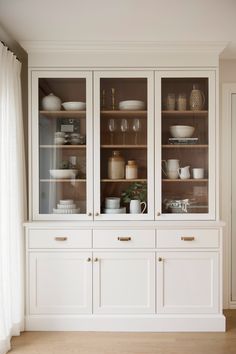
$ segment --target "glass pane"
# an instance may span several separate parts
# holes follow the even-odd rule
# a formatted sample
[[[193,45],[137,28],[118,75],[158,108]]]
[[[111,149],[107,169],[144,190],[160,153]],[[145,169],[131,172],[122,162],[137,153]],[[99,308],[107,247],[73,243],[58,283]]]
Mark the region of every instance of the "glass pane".
[[[162,81],[162,213],[208,213],[208,78],[163,78]]]
[[[100,134],[101,142],[101,213],[109,214],[140,213],[147,213],[147,121],[147,78],[103,78],[100,80],[101,94],[101,107],[100,122],[101,130]]]
[[[39,197],[39,208],[40,214],[73,214],[86,213],[86,79],[74,78],[39,78],[39,176],[40,180]]]

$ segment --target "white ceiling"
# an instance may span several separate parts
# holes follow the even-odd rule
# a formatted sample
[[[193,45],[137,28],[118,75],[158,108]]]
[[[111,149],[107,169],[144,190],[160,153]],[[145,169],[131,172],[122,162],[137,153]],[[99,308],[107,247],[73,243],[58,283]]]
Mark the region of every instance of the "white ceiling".
[[[0,0],[0,22],[3,26],[18,42],[27,41],[135,41],[222,41],[230,42],[223,57],[236,57],[236,0],[98,0]]]

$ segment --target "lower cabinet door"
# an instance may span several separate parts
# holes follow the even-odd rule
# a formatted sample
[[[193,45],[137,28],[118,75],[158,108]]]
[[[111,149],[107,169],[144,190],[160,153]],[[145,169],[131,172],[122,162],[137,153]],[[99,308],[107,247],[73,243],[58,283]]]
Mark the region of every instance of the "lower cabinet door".
[[[94,313],[99,314],[130,314],[155,313],[155,252],[95,252],[93,258],[93,273],[94,309]]]
[[[91,252],[66,252],[33,252],[30,254],[29,269],[29,295],[30,301],[29,305],[31,314],[83,314],[92,312],[92,271]]]
[[[218,309],[219,301],[219,279],[218,256],[217,252],[185,252],[161,252],[157,254],[157,313],[183,313],[194,314],[209,313],[216,313],[220,310]]]

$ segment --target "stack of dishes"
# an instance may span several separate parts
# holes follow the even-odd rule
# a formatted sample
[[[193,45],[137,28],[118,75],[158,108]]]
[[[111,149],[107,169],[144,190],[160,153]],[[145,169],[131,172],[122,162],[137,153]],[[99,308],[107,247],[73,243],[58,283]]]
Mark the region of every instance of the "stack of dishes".
[[[76,203],[75,205],[74,200],[69,200],[70,199],[66,200],[60,200],[58,204],[57,203],[57,208],[53,208],[53,213],[56,214],[78,214],[80,212],[80,208],[77,208]]]
[[[104,213],[107,214],[121,214],[126,213],[126,208],[124,207],[120,207],[120,198],[116,197],[107,197],[105,200],[105,206]]]
[[[119,109],[122,110],[144,110],[145,108],[145,102],[144,102],[140,100],[128,100],[124,101],[120,101],[119,104]]]

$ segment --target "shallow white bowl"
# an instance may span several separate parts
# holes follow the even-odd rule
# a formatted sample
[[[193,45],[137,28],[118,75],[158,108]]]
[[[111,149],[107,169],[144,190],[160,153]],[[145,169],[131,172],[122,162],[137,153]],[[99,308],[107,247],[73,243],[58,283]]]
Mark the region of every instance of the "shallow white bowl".
[[[140,100],[128,100],[124,101],[120,101],[119,104],[119,109],[122,110],[144,110],[145,108],[145,102],[144,102]]]
[[[70,205],[74,204],[74,200],[68,199],[63,199],[65,200],[61,200],[59,201],[60,205]]]
[[[124,207],[117,209],[104,209],[104,213],[107,214],[121,214],[126,213],[126,208]]]
[[[78,102],[74,101],[76,102],[66,102],[62,103],[63,108],[66,110],[85,110],[86,108],[86,103],[84,102]]]
[[[74,169],[52,169],[48,172],[50,172],[50,176],[56,179],[76,178],[76,177],[78,174],[78,170]]]
[[[57,209],[76,209],[76,204],[57,204]]]
[[[188,138],[192,137],[193,134],[195,130],[195,127],[191,126],[179,125],[173,125],[175,126],[170,126],[170,133],[172,137],[177,138]]]
[[[79,208],[73,209],[59,209],[53,208],[53,213],[56,214],[77,214],[81,211],[80,210]]]

